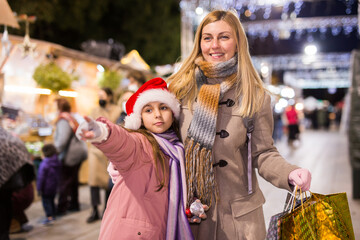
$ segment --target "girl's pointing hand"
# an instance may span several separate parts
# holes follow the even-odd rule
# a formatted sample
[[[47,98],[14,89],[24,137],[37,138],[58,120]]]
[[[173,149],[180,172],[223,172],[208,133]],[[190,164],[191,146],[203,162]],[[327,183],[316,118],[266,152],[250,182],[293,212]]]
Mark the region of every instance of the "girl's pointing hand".
[[[99,125],[94,120],[87,116],[84,116],[85,121],[81,123],[77,129],[76,134],[77,137],[82,140],[91,140],[100,136],[101,135],[101,131]]]

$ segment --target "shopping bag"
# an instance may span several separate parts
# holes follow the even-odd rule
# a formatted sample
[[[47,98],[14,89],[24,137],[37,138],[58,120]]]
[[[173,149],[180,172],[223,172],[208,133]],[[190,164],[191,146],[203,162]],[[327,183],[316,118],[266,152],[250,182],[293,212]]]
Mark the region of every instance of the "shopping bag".
[[[306,201],[307,196],[306,195],[304,199],[296,198],[297,187],[296,186],[293,193],[289,192],[288,193],[285,202],[283,211],[277,214],[273,215],[270,219],[266,237],[266,240],[280,240],[281,234],[281,217],[282,217],[286,214],[293,208],[293,204],[295,204],[295,208],[300,205],[301,201]],[[303,196],[298,196],[301,197]]]
[[[282,216],[286,214],[286,212],[282,212],[272,216],[270,219],[270,221],[266,237],[266,240],[279,240],[281,235],[280,225],[281,227],[280,219]]]
[[[309,199],[301,204],[297,208],[293,208],[291,212],[286,214],[279,219],[280,223],[280,231],[281,235],[280,239],[284,239],[289,240],[294,239],[315,240],[322,239],[326,240],[331,239],[347,240],[345,239],[355,240],[346,193],[340,193],[325,195],[310,192],[311,196]]]

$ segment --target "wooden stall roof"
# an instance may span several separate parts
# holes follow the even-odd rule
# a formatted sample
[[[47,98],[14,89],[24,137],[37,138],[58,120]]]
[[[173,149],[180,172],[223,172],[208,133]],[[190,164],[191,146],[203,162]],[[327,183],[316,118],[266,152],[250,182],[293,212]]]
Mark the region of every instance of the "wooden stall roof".
[[[31,39],[30,41],[35,43],[38,44],[45,44],[49,45],[51,50],[50,50],[53,55],[67,57],[83,61],[93,62],[94,63],[103,65],[105,67],[112,69],[115,67],[117,69],[127,70],[131,70],[132,68],[123,64],[122,64],[118,61],[106,58],[96,56],[86,53],[82,51],[67,48],[58,44],[53,43],[35,39]],[[24,39],[22,36],[13,35],[9,35],[9,37],[10,41],[14,44],[22,43]],[[0,37],[2,37],[2,34],[0,34]]]

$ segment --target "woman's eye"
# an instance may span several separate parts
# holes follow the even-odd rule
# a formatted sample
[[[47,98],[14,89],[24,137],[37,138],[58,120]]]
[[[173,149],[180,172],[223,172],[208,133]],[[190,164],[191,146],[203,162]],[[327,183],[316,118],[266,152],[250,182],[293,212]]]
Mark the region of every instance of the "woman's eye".
[[[224,39],[229,39],[231,37],[227,36],[222,36],[219,38]]]
[[[159,109],[163,110],[167,110],[169,108],[167,106],[163,106]]]
[[[203,37],[204,42],[205,41],[207,41],[211,40],[211,37]]]
[[[151,109],[145,109],[144,111],[147,113],[151,113]]]

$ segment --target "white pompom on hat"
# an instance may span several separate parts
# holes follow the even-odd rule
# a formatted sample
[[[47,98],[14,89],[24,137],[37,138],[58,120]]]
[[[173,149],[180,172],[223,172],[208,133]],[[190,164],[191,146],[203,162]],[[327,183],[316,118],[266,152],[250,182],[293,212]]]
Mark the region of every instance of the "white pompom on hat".
[[[161,78],[155,78],[150,80],[145,83],[130,97],[126,103],[126,111],[127,115],[125,118],[125,128],[136,130],[140,128],[142,123],[141,118],[141,112],[143,108],[147,103],[152,102],[159,102],[167,104],[173,112],[175,118],[178,119],[180,114],[180,104],[175,95],[169,92],[167,86],[166,82]]]

